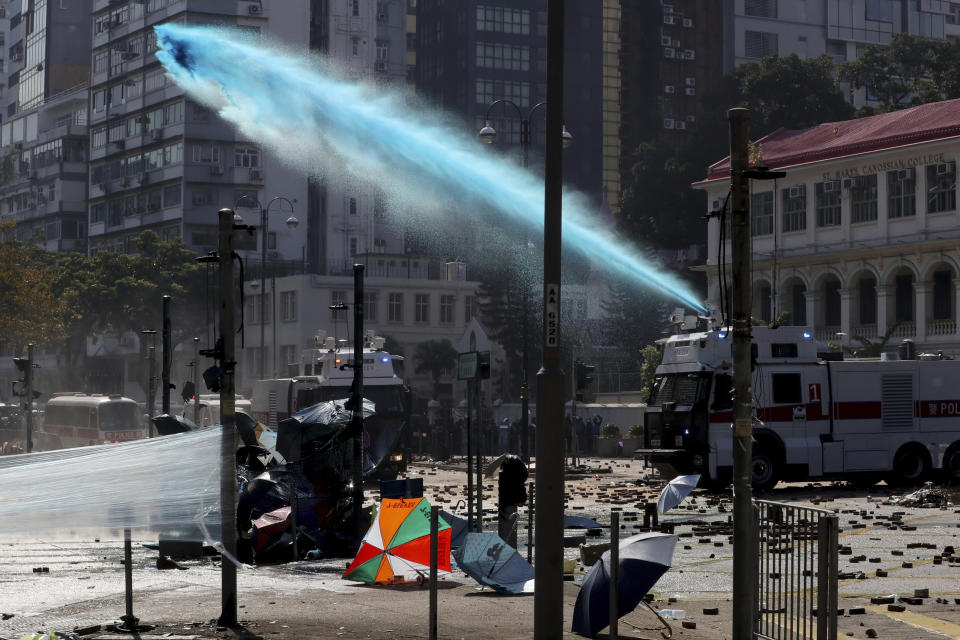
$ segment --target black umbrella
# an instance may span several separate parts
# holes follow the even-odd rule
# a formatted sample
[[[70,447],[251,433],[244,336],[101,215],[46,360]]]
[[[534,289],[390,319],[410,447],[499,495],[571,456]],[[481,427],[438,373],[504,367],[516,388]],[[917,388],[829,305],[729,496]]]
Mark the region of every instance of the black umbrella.
[[[348,399],[340,399],[315,404],[299,411],[279,423],[276,449],[289,463],[301,460],[301,448],[303,444],[315,441],[328,441],[337,437],[346,440],[349,435],[344,428],[349,425],[352,419],[352,411],[344,407]],[[363,403],[363,415],[365,419],[375,414],[375,405],[364,398]]]
[[[196,430],[200,428],[190,420],[180,415],[162,414],[152,418],[152,421],[156,428],[159,435],[168,435]]]
[[[660,533],[642,533],[630,537],[619,544],[618,580],[617,585],[619,615],[624,615],[635,609],[644,596],[671,566],[673,553],[678,536]],[[610,551],[606,551],[588,573],[581,587],[575,606],[571,631],[585,635],[593,636],[610,623]]]

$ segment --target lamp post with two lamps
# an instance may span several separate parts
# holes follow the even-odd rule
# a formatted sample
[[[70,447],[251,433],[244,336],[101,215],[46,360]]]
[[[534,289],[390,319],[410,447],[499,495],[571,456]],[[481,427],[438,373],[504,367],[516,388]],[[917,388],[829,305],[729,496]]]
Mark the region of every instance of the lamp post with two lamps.
[[[530,461],[529,440],[529,389],[528,382],[529,360],[528,328],[529,304],[529,287],[525,287],[523,298],[522,321],[522,377],[520,393],[521,401],[521,456],[525,463]],[[529,163],[529,153],[532,142],[531,127],[531,119],[535,112],[542,107],[546,107],[546,102],[540,102],[530,107],[525,116],[519,106],[509,99],[497,99],[488,106],[484,118],[485,124],[478,135],[486,144],[492,144],[496,138],[497,134],[490,121],[490,114],[497,105],[506,105],[512,107],[520,118],[521,126],[520,139],[522,151],[522,166],[527,170]],[[573,136],[563,125],[561,135],[562,148],[566,148],[573,142]],[[525,245],[529,254],[532,243],[528,240]]]
[[[239,208],[243,200],[251,200],[259,210],[261,219],[261,263],[260,328],[260,350],[258,364],[258,371],[260,379],[266,379],[265,355],[266,293],[265,281],[267,254],[268,227],[270,208],[273,203],[278,201],[287,203],[290,207],[290,215],[286,221],[288,228],[295,229],[299,225],[299,221],[294,215],[294,203],[284,196],[276,196],[270,200],[265,208],[255,197],[248,195],[243,195],[235,202],[235,208]],[[275,294],[275,270],[271,269],[271,321],[275,330],[276,324],[274,313],[276,307]],[[276,375],[276,353],[272,357],[273,364],[271,374]],[[272,349],[276,350],[276,336],[274,332]]]

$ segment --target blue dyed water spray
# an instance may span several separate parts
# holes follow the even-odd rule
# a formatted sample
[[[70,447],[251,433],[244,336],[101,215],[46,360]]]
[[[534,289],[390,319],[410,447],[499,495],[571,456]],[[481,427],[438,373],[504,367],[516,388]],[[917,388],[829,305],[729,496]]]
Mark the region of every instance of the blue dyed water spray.
[[[234,124],[243,135],[273,149],[283,161],[306,172],[339,170],[359,181],[366,180],[395,197],[424,211],[447,212],[452,201],[458,210],[480,216],[491,210],[542,232],[543,223],[543,180],[502,157],[487,157],[473,137],[439,124],[440,116],[429,119],[408,109],[399,94],[347,79],[329,61],[289,54],[236,30],[163,24],[155,27],[159,48],[157,56],[173,80],[194,98],[217,110],[222,118]],[[563,211],[564,245],[630,280],[655,289],[702,313],[705,309],[687,285],[641,255],[637,249],[608,230],[581,197],[566,192]]]

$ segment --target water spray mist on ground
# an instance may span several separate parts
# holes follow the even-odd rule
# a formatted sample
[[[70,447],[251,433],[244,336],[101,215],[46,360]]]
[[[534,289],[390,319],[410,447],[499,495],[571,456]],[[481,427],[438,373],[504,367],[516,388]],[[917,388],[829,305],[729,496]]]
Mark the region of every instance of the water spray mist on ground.
[[[309,174],[344,170],[358,180],[366,181],[421,211],[477,217],[490,210],[542,233],[544,196],[542,179],[501,157],[489,157],[473,136],[436,124],[440,120],[407,110],[401,94],[344,79],[315,58],[294,56],[267,46],[236,30],[166,24],[155,27],[159,46],[157,56],[175,82],[195,98],[213,108],[249,138],[271,148],[283,160]],[[608,271],[657,290],[698,311],[705,311],[698,298],[687,285],[643,257],[640,251],[608,230],[582,198],[569,193],[564,196],[563,233],[566,250],[576,250]],[[463,225],[463,220],[445,219],[437,224]],[[456,202],[454,211],[443,205]]]

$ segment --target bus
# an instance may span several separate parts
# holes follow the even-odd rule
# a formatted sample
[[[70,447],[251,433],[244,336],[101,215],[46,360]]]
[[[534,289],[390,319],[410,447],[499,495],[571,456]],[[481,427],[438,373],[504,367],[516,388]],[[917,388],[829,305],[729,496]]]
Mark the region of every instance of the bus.
[[[140,409],[134,400],[120,395],[89,394],[79,393],[55,393],[46,405],[42,432],[59,438],[61,447],[66,448],[125,441],[145,438],[147,435]]]

